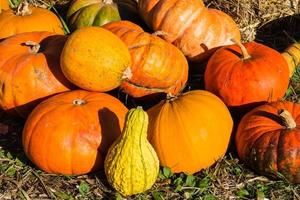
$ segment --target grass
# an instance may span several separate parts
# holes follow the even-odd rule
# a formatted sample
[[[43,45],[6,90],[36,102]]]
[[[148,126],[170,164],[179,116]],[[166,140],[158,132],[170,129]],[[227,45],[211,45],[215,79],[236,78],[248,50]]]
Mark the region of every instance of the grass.
[[[45,173],[35,167],[26,157],[22,149],[21,138],[24,121],[19,119],[13,118],[0,111],[0,199],[64,199],[68,200],[75,199],[115,199],[119,200],[124,199],[111,188],[107,182],[103,171],[81,176],[66,176],[50,174]],[[254,199],[261,200],[265,199],[284,200],[300,200],[300,185],[294,185],[283,179],[273,180],[255,173],[240,163],[234,152],[229,151],[226,155],[210,168],[193,175],[183,174],[174,174],[167,168],[161,168],[156,184],[148,191],[142,194],[133,196],[126,199],[152,199],[156,200],[171,199],[197,199],[201,200],[228,199]],[[300,67],[298,67],[295,72],[285,98],[293,101],[298,102],[300,91]],[[190,83],[192,89],[203,77],[195,74]],[[217,1],[210,1],[213,6],[222,9],[226,9],[226,6],[222,7],[216,6],[221,4],[222,0]],[[255,27],[259,27],[257,20],[251,17],[251,23],[247,22],[240,22],[246,24],[255,24]],[[274,38],[269,32],[265,32],[263,39]],[[233,3],[227,6],[231,11],[232,5],[236,6],[234,0],[229,0]],[[250,17],[243,17],[238,13],[233,13],[240,17],[240,19],[250,19]],[[245,8],[245,12],[254,16],[255,12],[250,11]],[[11,3],[15,5],[20,1],[17,0],[10,0]],[[255,34],[247,29],[251,39]],[[274,46],[281,43],[273,41]],[[226,5],[226,0],[225,3],[221,5]]]
[[[128,198],[129,199],[152,199],[156,200],[171,199],[201,199],[205,200],[224,199],[257,199],[261,200],[265,198],[286,200],[295,199],[300,199],[300,185],[293,185],[284,180],[272,180],[256,174],[241,164],[235,156],[229,153],[212,167],[193,175],[183,174],[174,174],[167,168],[161,168],[158,179],[153,188],[145,193]],[[103,171],[91,174],[80,176],[67,176],[48,174],[41,171],[31,164],[23,153],[21,145],[20,136],[23,123],[13,118],[12,124],[6,123],[1,125],[0,132],[1,132],[0,141],[0,199],[100,199],[124,199],[119,195],[107,184]],[[7,122],[7,117],[4,113],[0,119]]]

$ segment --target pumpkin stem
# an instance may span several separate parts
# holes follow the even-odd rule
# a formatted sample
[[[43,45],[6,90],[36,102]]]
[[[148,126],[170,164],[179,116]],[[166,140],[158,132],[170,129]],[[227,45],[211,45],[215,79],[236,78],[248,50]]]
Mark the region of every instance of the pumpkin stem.
[[[278,113],[279,115],[282,119],[284,123],[286,128],[288,129],[292,129],[296,128],[297,125],[295,121],[289,111],[288,111],[284,109],[281,110],[280,109]]]
[[[30,53],[35,54],[39,52],[40,48],[40,44],[36,42],[32,41],[27,41],[26,43],[25,41],[25,45],[30,47]]]
[[[113,0],[103,0],[103,3],[106,4],[112,4],[113,2]]]
[[[251,58],[251,57],[248,52],[246,48],[241,42],[237,40],[232,38],[231,41],[238,46],[239,46],[240,50],[241,49],[243,57],[243,60],[246,60]]]
[[[86,101],[82,99],[75,99],[74,101],[73,99],[73,104],[79,106],[86,104]]]
[[[132,71],[130,67],[127,67],[125,71],[123,72],[122,79],[125,80],[130,80],[132,77]]]
[[[31,15],[32,13],[32,12],[29,8],[29,2],[28,4],[27,0],[25,0],[21,2],[17,8],[16,15],[21,16]]]
[[[177,99],[179,97],[171,93],[168,93],[167,96],[167,100],[169,101],[173,101]]]

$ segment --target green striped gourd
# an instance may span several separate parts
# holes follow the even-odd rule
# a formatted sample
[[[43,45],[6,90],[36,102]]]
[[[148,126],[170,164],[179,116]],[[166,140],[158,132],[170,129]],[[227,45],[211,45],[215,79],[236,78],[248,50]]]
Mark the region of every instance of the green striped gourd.
[[[286,48],[282,54],[286,61],[287,61],[289,68],[290,74],[290,78],[293,74],[295,69],[300,63],[300,43],[296,42]]]
[[[123,132],[120,138],[116,140],[114,144],[110,148],[106,157],[104,165],[108,182],[121,194],[125,196],[141,193],[151,188],[155,182],[158,175],[159,167],[159,161],[155,151],[147,139],[148,115],[140,106],[139,108],[132,109],[127,113],[125,125]]]
[[[73,1],[68,10],[67,15],[67,21],[69,26],[71,30],[75,30],[82,27],[87,26],[101,26],[109,22],[121,20],[117,5],[111,0],[73,0]]]

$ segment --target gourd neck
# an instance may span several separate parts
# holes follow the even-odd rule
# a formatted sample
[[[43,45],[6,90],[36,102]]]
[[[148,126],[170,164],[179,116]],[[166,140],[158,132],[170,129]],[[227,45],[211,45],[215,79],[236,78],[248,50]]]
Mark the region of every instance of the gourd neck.
[[[137,108],[131,109],[128,112],[126,116],[125,127],[123,133],[123,137],[128,138],[128,137],[132,137],[135,139],[133,140],[140,139],[146,139],[147,137],[148,120],[148,116],[146,112],[141,108],[143,107],[138,106]]]
[[[242,55],[242,60],[245,60],[243,61],[251,59],[251,56],[248,52],[245,46],[239,41],[235,39],[231,39],[231,41],[241,49]]]
[[[292,129],[296,128],[297,125],[293,117],[290,112],[284,109],[280,109],[278,113],[283,122],[284,126],[288,129]]]

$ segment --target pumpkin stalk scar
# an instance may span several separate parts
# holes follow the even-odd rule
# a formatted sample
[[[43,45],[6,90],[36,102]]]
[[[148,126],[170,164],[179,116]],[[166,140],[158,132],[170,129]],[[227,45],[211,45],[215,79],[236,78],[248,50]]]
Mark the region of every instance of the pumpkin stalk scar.
[[[40,44],[36,43],[38,42],[30,41],[26,41],[24,44],[29,47],[30,47],[29,51],[31,52],[29,53],[36,54],[39,52],[40,48]]]
[[[167,100],[169,101],[173,101],[177,99],[179,97],[171,93],[168,93],[167,96]]]
[[[103,0],[103,3],[106,4],[112,4],[114,2],[111,0]]]
[[[250,56],[245,46],[239,41],[233,38],[230,40],[240,48],[242,52],[242,57],[243,55],[242,60],[246,61],[245,60],[251,59],[251,54]]]
[[[130,67],[127,67],[123,73],[122,78],[122,80],[130,80],[132,77],[133,76],[132,71]]]
[[[32,12],[29,8],[29,2],[28,4],[27,0],[25,0],[21,2],[18,7],[16,13],[17,16],[22,16],[31,15],[32,13]]]
[[[278,111],[279,116],[280,116],[283,121],[283,124],[284,122],[286,128],[288,129],[292,129],[296,128],[297,125],[290,112],[284,109],[282,109]]]
[[[81,99],[75,99],[75,101],[74,99],[72,103],[77,106],[81,106],[86,104],[87,102],[85,100]]]

